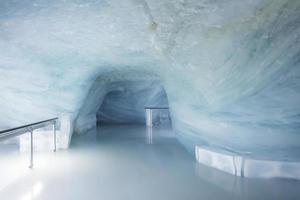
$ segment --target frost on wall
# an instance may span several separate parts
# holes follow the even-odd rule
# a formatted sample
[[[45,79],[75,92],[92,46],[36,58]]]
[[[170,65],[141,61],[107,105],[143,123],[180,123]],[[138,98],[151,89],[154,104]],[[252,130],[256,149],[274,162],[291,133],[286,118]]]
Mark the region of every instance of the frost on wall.
[[[225,149],[255,157],[294,160],[300,158],[300,100],[300,25],[300,0],[215,0],[126,0],[122,1],[112,0],[86,1],[57,0],[53,1],[39,0],[28,0],[24,1],[0,1],[0,86],[1,90],[0,107],[1,112],[0,127],[9,127],[50,117],[57,116],[70,119],[71,131],[94,125],[96,118],[94,114],[99,109],[94,101],[88,99],[92,90],[94,97],[102,98],[106,83],[102,81],[103,86],[93,89],[93,85],[100,75],[112,72],[124,73],[124,77],[131,78],[130,71],[139,71],[141,75],[150,73],[158,76],[166,90],[170,106],[173,126],[181,142],[191,149],[197,144],[215,149]],[[114,81],[115,76],[107,76],[110,82]]]

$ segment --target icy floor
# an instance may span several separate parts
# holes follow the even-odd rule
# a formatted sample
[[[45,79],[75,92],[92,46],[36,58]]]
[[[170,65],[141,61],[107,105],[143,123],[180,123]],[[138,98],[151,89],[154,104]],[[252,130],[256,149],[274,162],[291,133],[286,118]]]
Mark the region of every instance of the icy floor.
[[[86,199],[121,200],[198,200],[221,199],[225,200],[240,199],[300,199],[300,183],[292,180],[274,179],[241,179],[197,164],[194,157],[188,153],[172,136],[172,132],[168,128],[153,129],[152,134],[142,126],[107,126],[89,132],[88,134],[73,138],[71,148],[66,151],[60,151],[56,153],[39,153],[35,158],[35,170],[26,169],[26,164],[28,158],[26,154],[19,154],[14,151],[1,149],[0,156],[0,200],[6,200],[81,200]]]

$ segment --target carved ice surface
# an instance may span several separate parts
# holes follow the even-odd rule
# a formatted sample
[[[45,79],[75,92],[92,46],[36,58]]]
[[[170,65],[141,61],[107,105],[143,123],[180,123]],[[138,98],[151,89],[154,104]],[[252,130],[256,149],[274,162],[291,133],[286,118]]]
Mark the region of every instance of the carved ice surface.
[[[96,125],[96,114],[99,109],[111,83],[131,81],[144,81],[151,77],[157,77],[162,84],[168,97],[173,127],[180,141],[192,151],[195,145],[206,146],[212,149],[224,149],[258,158],[267,158],[277,160],[299,160],[300,154],[300,1],[296,0],[169,0],[53,0],[33,0],[15,1],[5,0],[0,2],[0,111],[0,127],[5,128],[57,116],[70,121],[70,132],[85,130]]]

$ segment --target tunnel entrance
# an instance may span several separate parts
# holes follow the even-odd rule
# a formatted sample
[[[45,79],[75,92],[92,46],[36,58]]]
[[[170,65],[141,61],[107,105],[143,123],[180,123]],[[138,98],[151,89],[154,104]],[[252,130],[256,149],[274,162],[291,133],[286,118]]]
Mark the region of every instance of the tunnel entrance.
[[[146,125],[145,108],[147,107],[160,108],[160,107],[164,108],[168,107],[168,100],[167,95],[160,81],[156,80],[136,80],[134,81],[122,81],[114,82],[112,88],[115,88],[107,93],[104,98],[102,104],[96,114],[97,124],[99,126],[103,125],[132,124]],[[168,108],[161,110],[158,109],[153,111],[152,117],[154,126],[171,126],[171,120]]]
[[[90,130],[94,130],[94,128],[102,128],[106,125],[139,125],[145,132],[146,122],[146,112],[145,108],[153,107],[157,108],[162,107],[169,107],[168,98],[162,82],[159,76],[151,73],[147,73],[143,71],[132,71],[116,71],[102,74],[96,78],[93,84],[92,84],[75,120],[74,125],[74,133],[80,135],[86,133]],[[171,130],[172,126],[170,114],[168,109],[158,110],[160,109],[151,111],[151,117],[153,121],[153,127],[165,127]]]

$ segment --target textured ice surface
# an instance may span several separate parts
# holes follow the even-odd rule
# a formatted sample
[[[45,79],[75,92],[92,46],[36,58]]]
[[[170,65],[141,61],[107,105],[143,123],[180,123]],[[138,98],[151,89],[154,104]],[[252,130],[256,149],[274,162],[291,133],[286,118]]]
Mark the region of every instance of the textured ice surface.
[[[0,2],[0,88],[1,92],[0,105],[0,127],[10,127],[55,116],[70,120],[70,132],[84,130],[95,125],[97,112],[107,92],[106,88],[108,83],[119,81],[144,80],[148,77],[157,76],[165,88],[171,111],[173,125],[181,141],[192,151],[195,144],[204,145],[214,149],[228,149],[243,154],[274,159],[299,160],[300,156],[300,26],[300,0],[218,0],[214,1],[206,0],[98,0],[53,0],[35,0],[13,1],[5,0]]]

